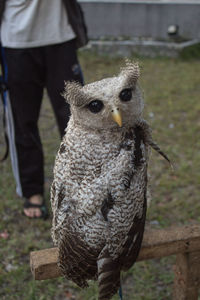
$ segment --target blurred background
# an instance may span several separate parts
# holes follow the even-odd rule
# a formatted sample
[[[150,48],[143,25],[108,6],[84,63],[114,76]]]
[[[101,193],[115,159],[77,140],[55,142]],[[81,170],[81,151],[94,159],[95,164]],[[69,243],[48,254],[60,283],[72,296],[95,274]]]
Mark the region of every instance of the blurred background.
[[[156,153],[152,150],[149,167],[149,188],[151,196],[147,217],[147,225],[156,228],[163,228],[171,226],[200,223],[200,117],[200,1],[196,0],[155,1],[107,0],[80,1],[85,15],[90,41],[84,49],[79,50],[79,57],[86,84],[118,73],[120,69],[124,64],[124,57],[128,57],[132,60],[139,62],[141,69],[140,85],[144,93],[145,107],[144,117],[152,127],[154,139],[169,157],[174,165],[174,172],[170,169],[169,165]],[[15,194],[15,186],[9,158],[0,165],[0,299],[47,300],[45,299],[66,300],[73,299],[97,300],[97,286],[92,282],[89,289],[81,291],[73,284],[62,278],[37,282],[33,280],[29,265],[29,255],[30,251],[53,247],[50,234],[51,217],[47,220],[31,220],[22,216],[22,202]],[[173,272],[174,256],[164,258],[140,262],[123,275],[123,291],[125,300],[168,300],[172,298]],[[60,142],[58,131],[49,101],[45,93],[39,123],[41,136],[45,153],[45,173],[46,201],[50,208],[49,199],[49,190],[53,176],[53,167],[55,158]],[[5,146],[2,126],[2,108],[0,104],[0,157],[5,152]]]

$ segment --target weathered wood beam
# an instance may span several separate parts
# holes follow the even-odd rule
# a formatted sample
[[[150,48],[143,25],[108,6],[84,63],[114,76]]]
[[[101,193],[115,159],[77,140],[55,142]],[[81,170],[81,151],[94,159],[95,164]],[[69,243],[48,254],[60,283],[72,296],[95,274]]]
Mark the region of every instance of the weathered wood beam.
[[[51,249],[47,249],[36,251],[34,251],[30,253],[30,261],[31,271],[35,280],[42,280],[55,278],[61,276],[59,269],[57,265],[58,257],[58,248],[49,248]]]
[[[177,254],[176,259],[176,264],[174,267],[174,272],[175,276],[174,280],[173,297],[174,300],[197,300],[198,298],[198,290],[200,286],[200,251],[193,251],[193,252]]]
[[[190,225],[192,226],[172,227],[165,229],[152,229],[148,228],[145,230],[144,237],[141,250],[138,259],[138,261],[168,256],[180,253],[187,253],[195,251],[200,251],[200,226],[196,225]],[[30,263],[33,276],[35,280],[41,280],[53,278],[61,276],[60,272],[57,265],[58,257],[58,248],[51,248],[43,250],[31,252],[30,257]]]

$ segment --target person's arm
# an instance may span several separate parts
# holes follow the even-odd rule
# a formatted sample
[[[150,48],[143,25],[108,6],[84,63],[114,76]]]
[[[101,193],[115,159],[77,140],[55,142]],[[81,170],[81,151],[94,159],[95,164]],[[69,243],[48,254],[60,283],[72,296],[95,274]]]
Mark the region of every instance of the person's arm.
[[[76,35],[76,44],[77,48],[79,48],[86,45],[88,41],[87,30],[86,23],[85,25],[84,15],[81,7],[77,0],[63,0],[64,4],[66,8],[67,13],[69,22],[73,30]]]
[[[1,24],[2,18],[5,7],[5,4],[6,0],[1,0],[0,3],[0,26]]]

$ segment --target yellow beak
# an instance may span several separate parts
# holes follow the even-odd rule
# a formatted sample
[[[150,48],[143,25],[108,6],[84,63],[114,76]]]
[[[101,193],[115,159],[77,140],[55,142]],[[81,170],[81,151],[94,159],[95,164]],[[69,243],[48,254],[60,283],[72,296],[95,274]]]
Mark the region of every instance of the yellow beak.
[[[118,109],[114,108],[116,109],[113,109],[111,115],[112,115],[112,119],[121,127],[122,127],[122,120],[121,113]]]

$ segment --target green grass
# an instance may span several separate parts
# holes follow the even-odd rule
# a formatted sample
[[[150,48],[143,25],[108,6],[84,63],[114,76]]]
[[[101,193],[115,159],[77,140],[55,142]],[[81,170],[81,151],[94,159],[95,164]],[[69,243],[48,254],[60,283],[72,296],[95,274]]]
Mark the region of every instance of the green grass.
[[[144,92],[145,104],[145,119],[150,123],[153,130],[153,136],[165,153],[169,156],[175,167],[173,172],[168,165],[156,152],[152,151],[149,169],[149,182],[152,199],[147,213],[147,223],[158,224],[150,226],[165,227],[173,225],[190,224],[200,221],[200,203],[199,199],[200,189],[200,141],[199,137],[200,127],[200,103],[199,99],[200,91],[200,60],[191,60],[156,58],[158,59],[138,58],[141,66],[141,75],[140,84]],[[0,239],[0,300],[42,300],[51,299],[62,300],[70,299],[97,300],[97,285],[92,283],[89,289],[82,291],[73,284],[61,278],[39,282],[33,281],[29,265],[29,251],[53,247],[50,235],[51,219],[46,221],[38,220],[30,220],[21,215],[22,201],[15,194],[15,187],[9,159],[0,165],[0,232],[7,230],[9,236],[8,240]],[[172,266],[174,262],[174,257],[168,257],[163,259],[140,262],[123,275],[123,288],[125,300],[168,300],[172,298],[172,291],[173,277]],[[56,152],[60,143],[56,125],[50,105],[45,94],[42,108],[40,121],[41,135],[44,147],[45,157],[45,174],[46,198],[49,199],[49,189],[52,179],[52,170]],[[124,59],[103,57],[86,53],[80,53],[80,59],[83,69],[86,83],[94,81],[117,73],[124,62]],[[0,154],[3,154],[3,138],[0,134]],[[114,299],[118,299],[117,295]]]

